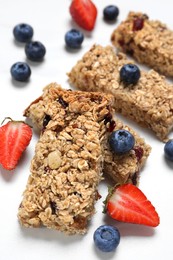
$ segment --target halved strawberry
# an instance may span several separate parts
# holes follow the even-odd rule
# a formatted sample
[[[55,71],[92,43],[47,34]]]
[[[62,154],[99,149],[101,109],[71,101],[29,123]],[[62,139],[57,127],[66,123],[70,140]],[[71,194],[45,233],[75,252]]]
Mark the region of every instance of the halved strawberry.
[[[81,27],[86,30],[91,31],[94,27],[97,15],[97,9],[93,2],[90,0],[73,0],[70,6],[70,13],[75,22]]]
[[[9,170],[13,170],[16,166],[23,152],[29,144],[32,136],[32,131],[31,127],[24,122],[22,121],[14,121],[10,118],[5,118],[10,120],[9,122],[4,125],[0,127],[0,163],[5,169]]]
[[[139,188],[134,185],[130,184],[125,184],[123,185],[114,187],[108,195],[105,202],[105,210],[112,218],[117,220],[120,221],[139,224],[143,224],[143,225],[155,227],[159,225],[160,221],[158,214],[155,209],[154,207],[144,194]]]

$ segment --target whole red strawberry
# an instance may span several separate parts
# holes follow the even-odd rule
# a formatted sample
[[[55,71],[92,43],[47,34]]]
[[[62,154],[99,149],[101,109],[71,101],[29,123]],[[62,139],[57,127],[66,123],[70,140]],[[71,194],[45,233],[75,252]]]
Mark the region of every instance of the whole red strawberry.
[[[0,163],[5,169],[9,170],[13,170],[16,166],[22,154],[26,148],[29,144],[32,137],[32,130],[30,126],[24,122],[22,121],[14,121],[10,118],[5,118],[10,120],[9,121],[9,122],[0,127]]]
[[[154,207],[144,194],[139,188],[134,185],[130,184],[125,184],[121,186],[114,187],[108,195],[106,200],[105,203],[105,210],[112,218],[117,220],[120,221],[132,223],[141,224],[154,227],[158,226],[160,222],[158,214],[155,209]]]
[[[72,0],[72,2],[70,6],[70,13],[72,17],[77,24],[84,29],[89,31],[93,30],[95,23],[97,15],[97,9],[93,2],[90,0]]]

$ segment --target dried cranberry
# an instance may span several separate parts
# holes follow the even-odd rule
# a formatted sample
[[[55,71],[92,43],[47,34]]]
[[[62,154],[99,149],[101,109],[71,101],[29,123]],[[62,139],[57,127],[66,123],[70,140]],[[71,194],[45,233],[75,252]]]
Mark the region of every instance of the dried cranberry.
[[[139,18],[135,18],[133,22],[133,31],[137,31],[142,29],[144,25],[144,20],[145,19],[141,18],[137,17]]]
[[[137,146],[136,146],[132,149],[134,149],[135,153],[136,156],[138,161],[140,161],[141,157],[142,159],[143,153],[143,149],[141,147]]]
[[[108,128],[109,132],[112,132],[114,129],[116,125],[116,122],[113,120],[110,122],[109,129]]]
[[[51,119],[50,115],[45,115],[44,119],[43,120],[43,128],[45,128]]]
[[[55,130],[58,135],[61,131],[62,131],[63,127],[58,125],[56,128],[56,130]]]
[[[60,98],[59,96],[58,101],[62,106],[64,108],[65,108],[69,105],[68,104],[61,96]]]
[[[118,42],[118,44],[122,47],[123,47],[125,43],[123,39],[119,39]]]
[[[72,126],[72,128],[78,128],[78,124],[76,123],[75,122]]]

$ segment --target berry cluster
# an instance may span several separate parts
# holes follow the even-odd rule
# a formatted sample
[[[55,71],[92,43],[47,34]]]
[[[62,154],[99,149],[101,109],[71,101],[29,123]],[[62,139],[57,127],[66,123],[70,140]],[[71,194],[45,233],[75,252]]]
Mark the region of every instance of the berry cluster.
[[[42,61],[46,53],[46,49],[44,45],[39,41],[32,41],[32,39],[34,32],[33,28],[28,24],[24,23],[23,23],[16,25],[13,30],[13,34],[16,41],[21,43],[25,43],[25,52],[27,59],[36,62]],[[10,70],[12,78],[18,81],[24,82],[28,80],[30,78],[31,72],[30,66],[25,62],[16,62],[11,66],[11,70]]]
[[[72,18],[76,23],[79,26],[83,29],[87,31],[92,31],[94,28],[97,16],[97,9],[93,2],[90,0],[73,0],[71,3],[69,10]],[[84,33],[77,29],[72,29],[65,33],[65,42],[67,47],[71,49],[79,49],[81,46],[83,42],[84,38]],[[113,5],[109,5],[104,8],[103,13],[103,17],[105,21],[110,22],[108,21],[115,22],[119,14],[119,10],[117,6]]]

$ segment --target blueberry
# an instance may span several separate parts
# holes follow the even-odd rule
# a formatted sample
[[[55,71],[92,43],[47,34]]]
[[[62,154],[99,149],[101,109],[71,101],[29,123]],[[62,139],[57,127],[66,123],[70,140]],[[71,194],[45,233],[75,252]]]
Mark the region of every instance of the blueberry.
[[[33,36],[33,29],[30,25],[25,23],[21,23],[21,24],[16,25],[13,30],[13,34],[16,40],[20,42],[26,42],[30,41]]]
[[[28,59],[32,61],[41,61],[45,55],[46,53],[46,49],[45,47],[41,42],[37,41],[33,41],[28,43],[25,45],[25,53]]]
[[[84,36],[82,32],[78,30],[74,29],[72,29],[66,33],[65,36],[65,42],[67,46],[68,47],[73,49],[77,49],[80,48],[82,43],[84,39]]]
[[[24,62],[18,62],[14,64],[13,64],[10,71],[11,73],[12,78],[13,78],[18,81],[24,82],[28,80],[31,74],[31,70],[28,64]]]
[[[134,64],[127,64],[123,66],[120,70],[120,79],[123,83],[128,84],[136,84],[138,81],[140,77],[140,69]]]
[[[93,237],[94,241],[94,242],[97,248],[102,251],[105,252],[110,252],[116,249],[119,244],[120,240],[120,235],[119,231],[116,227],[107,225],[103,225],[99,227],[95,230]]]
[[[165,156],[168,160],[173,161],[173,139],[172,139],[167,142],[166,143],[164,147],[164,150]]]
[[[111,150],[116,153],[119,154],[123,154],[130,151],[134,146],[135,142],[134,136],[128,131],[123,129],[121,130],[113,131],[110,136],[109,138],[109,142]]]
[[[110,6],[106,6],[103,11],[103,15],[105,20],[107,21],[111,21],[116,20],[119,14],[119,8],[117,6],[113,5],[108,5]]]

